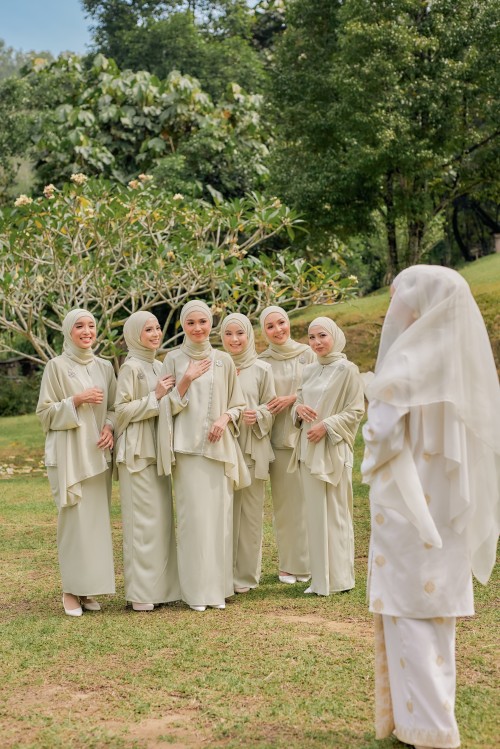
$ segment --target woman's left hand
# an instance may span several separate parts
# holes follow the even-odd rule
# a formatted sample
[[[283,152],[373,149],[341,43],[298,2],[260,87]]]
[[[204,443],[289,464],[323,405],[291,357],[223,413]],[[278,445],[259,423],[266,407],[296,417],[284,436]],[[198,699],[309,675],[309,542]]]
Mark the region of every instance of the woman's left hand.
[[[208,435],[208,440],[213,443],[218,442],[221,438],[230,420],[229,414],[223,414],[213,423]]]
[[[102,449],[108,449],[112,450],[114,445],[114,441],[113,432],[110,426],[106,424],[102,429],[100,435],[97,445],[99,447]]]
[[[323,422],[319,422],[319,423],[309,429],[307,433],[307,438],[310,442],[314,443],[318,443],[322,439],[323,439],[327,432],[327,430]]]
[[[247,409],[243,411],[243,423],[247,425],[252,425],[256,423],[257,421],[257,412],[258,411],[254,410]]]

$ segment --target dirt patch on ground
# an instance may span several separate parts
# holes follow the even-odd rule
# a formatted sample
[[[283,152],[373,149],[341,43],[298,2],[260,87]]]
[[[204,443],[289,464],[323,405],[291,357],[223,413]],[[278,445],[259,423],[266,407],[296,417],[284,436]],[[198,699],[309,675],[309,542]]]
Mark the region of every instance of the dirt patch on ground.
[[[204,728],[202,719],[200,726],[200,708],[194,700],[187,706],[165,711],[163,716],[156,718],[145,718],[138,722],[111,720],[106,719],[106,701],[116,702],[117,695],[111,685],[107,688],[101,685],[96,688],[76,689],[67,686],[45,685],[31,688],[7,700],[2,711],[2,746],[6,748],[24,745],[36,745],[52,723],[57,723],[61,732],[61,724],[68,722],[68,738],[73,734],[75,726],[81,726],[80,733],[83,745],[87,727],[92,726],[89,736],[95,741],[101,740],[103,745],[113,739],[118,738],[126,745],[148,749],[167,746],[176,749],[185,749],[211,745],[211,733],[209,724]],[[186,702],[181,697],[178,702]]]
[[[160,718],[148,718],[135,725],[129,725],[127,734],[131,739],[139,741],[141,747],[147,747],[147,749],[154,749],[158,747],[165,749],[167,736],[167,746],[176,749],[191,747],[209,746],[211,742],[209,733],[198,729],[194,724],[194,716],[192,712],[185,710],[170,713]]]
[[[300,625],[303,629],[303,625],[307,625],[308,629],[306,632],[302,631],[302,635],[305,639],[309,639],[316,634],[310,630],[313,628],[317,630],[323,629],[334,633],[365,640],[373,641],[373,627],[372,623],[361,620],[350,619],[346,620],[332,620],[321,616],[313,615],[302,615],[274,614],[273,616],[281,621],[288,623]]]

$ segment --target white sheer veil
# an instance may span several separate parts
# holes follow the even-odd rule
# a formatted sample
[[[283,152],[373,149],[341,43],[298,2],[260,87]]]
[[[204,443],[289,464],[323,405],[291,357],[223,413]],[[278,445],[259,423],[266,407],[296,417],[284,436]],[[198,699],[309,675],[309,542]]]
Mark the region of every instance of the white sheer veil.
[[[393,296],[384,323],[374,377],[367,388],[367,396],[402,408],[422,407],[422,418],[425,423],[427,407],[441,404],[444,422],[443,435],[450,434],[457,423],[463,425],[465,437],[458,460],[460,464],[460,497],[456,498],[456,513],[449,511],[457,532],[467,532],[473,572],[479,580],[486,583],[494,563],[499,524],[500,470],[500,391],[494,359],[483,319],[467,283],[458,272],[443,267],[421,265],[407,268],[398,275],[393,284]],[[456,454],[448,456],[446,445],[442,444],[444,456],[456,462]]]

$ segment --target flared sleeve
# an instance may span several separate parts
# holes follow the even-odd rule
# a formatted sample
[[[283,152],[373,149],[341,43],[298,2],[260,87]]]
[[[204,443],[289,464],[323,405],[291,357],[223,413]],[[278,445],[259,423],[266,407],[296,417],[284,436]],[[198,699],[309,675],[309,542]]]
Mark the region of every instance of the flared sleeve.
[[[154,392],[149,389],[156,378],[156,373],[154,367],[150,374],[149,381],[140,361],[133,359],[125,361],[120,370],[117,383],[117,392],[115,406],[118,436],[115,453],[117,463],[125,463],[131,473],[139,472],[157,460],[156,439],[156,420],[159,410],[159,405]]]
[[[344,359],[339,362],[323,367],[318,364],[314,364],[304,370],[304,382],[297,395],[297,400],[292,410],[292,417],[301,430],[301,434],[293,453],[288,470],[292,472],[297,469],[298,461],[303,461],[315,477],[335,486],[339,483],[346,465],[352,466],[352,455],[355,437],[364,412],[364,397],[362,381],[357,367]],[[324,438],[315,443],[307,441],[307,432],[313,425],[302,421],[298,418],[297,407],[305,402],[318,412],[318,420],[323,422],[327,432]]]
[[[36,411],[46,435],[45,452],[45,465],[57,467],[58,481],[61,491],[61,507],[72,506],[81,500],[81,482],[106,471],[111,463],[111,452],[107,449],[103,450],[97,446],[101,430],[107,420],[113,418],[113,407],[108,405],[114,392],[115,376],[110,362],[96,358],[87,365],[79,365],[63,355],[48,362],[43,374],[38,404]],[[105,396],[101,404],[82,404],[77,410],[74,405],[73,397],[92,385],[102,387]]]
[[[250,456],[255,466],[255,478],[265,480],[269,479],[269,465],[275,458],[271,445],[270,437],[273,423],[273,417],[266,404],[275,397],[274,381],[271,366],[266,362],[257,360],[251,366],[240,371],[239,377],[244,395],[247,400],[247,409],[255,410],[257,415],[257,421],[251,426],[242,422],[239,442],[244,454]]]
[[[118,434],[122,434],[131,423],[137,422],[156,417],[159,410],[159,404],[154,391],[147,392],[140,396],[137,394],[148,387],[140,388],[141,369],[126,361],[122,366],[118,375],[117,386],[117,393],[115,402],[116,424]]]
[[[180,381],[187,368],[187,363],[183,372],[180,371],[177,365],[183,359],[180,359],[174,355],[167,354],[163,362],[160,374],[160,378],[170,375],[174,375],[176,382]],[[167,394],[171,405],[169,407],[171,416],[175,416],[183,410],[188,405],[189,399],[189,390],[182,398],[176,386]],[[184,362],[188,361],[184,356]],[[165,409],[159,409],[162,410],[165,412]]]
[[[57,369],[54,364],[55,360],[51,360],[47,364],[43,373],[40,392],[36,412],[45,434],[51,431],[74,429],[80,426],[77,410],[74,405],[73,396],[65,397],[64,396],[57,374]]]
[[[105,424],[109,425],[113,431],[116,429],[116,418],[115,407],[116,393],[117,379],[112,366],[109,362],[109,367],[106,368],[108,391],[108,405],[105,418]]]
[[[368,408],[368,421],[363,430],[365,441],[365,454],[361,469],[364,483],[370,483],[370,500],[378,505],[392,509],[398,512],[415,527],[422,541],[437,548],[442,548],[442,540],[427,504],[407,435],[407,420],[405,410],[373,399]]]

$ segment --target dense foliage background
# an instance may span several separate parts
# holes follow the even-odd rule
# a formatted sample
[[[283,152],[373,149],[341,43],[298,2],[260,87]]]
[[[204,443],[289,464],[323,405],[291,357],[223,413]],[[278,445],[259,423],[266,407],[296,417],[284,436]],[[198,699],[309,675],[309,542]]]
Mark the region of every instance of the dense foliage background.
[[[175,341],[176,307],[184,300],[183,292],[168,306],[155,269],[171,251],[183,269],[196,267],[201,276],[192,289],[219,302],[246,305],[252,315],[264,300],[261,281],[290,309],[318,297],[337,299],[357,282],[361,293],[378,289],[409,263],[426,262],[456,266],[492,252],[500,231],[500,69],[497,63],[500,21],[500,0],[167,0],[80,0],[92,26],[93,48],[85,58],[66,53],[55,60],[47,53],[24,54],[0,44],[0,351],[40,361],[53,354],[61,315],[79,296],[61,269],[83,262],[75,241],[95,273],[115,282],[112,315],[94,288],[88,300],[111,317],[105,331],[112,357],[122,317],[143,302],[157,308],[169,340]],[[220,261],[220,249],[240,224],[233,247],[245,249],[245,254]],[[156,277],[155,290],[130,298],[133,275],[138,283]],[[262,237],[254,243],[253,227],[261,225]],[[232,289],[236,271],[245,281]],[[82,173],[86,184],[70,181]],[[295,283],[297,296],[286,295]]]

